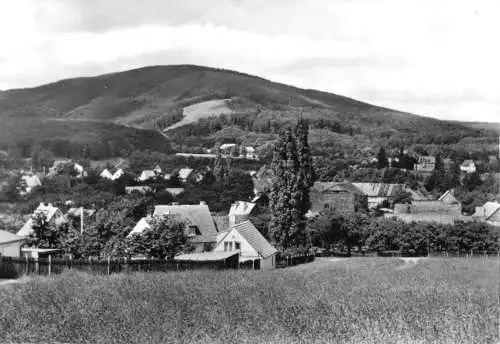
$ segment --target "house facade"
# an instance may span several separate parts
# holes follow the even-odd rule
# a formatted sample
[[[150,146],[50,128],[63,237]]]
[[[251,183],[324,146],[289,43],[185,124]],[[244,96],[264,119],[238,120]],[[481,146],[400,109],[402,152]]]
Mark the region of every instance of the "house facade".
[[[22,195],[29,193],[35,188],[42,185],[40,178],[35,174],[30,174],[32,175],[24,175],[21,177],[25,185],[25,190],[21,190],[20,193]]]
[[[371,183],[352,183],[352,185],[358,189],[361,193],[367,197],[368,203],[368,208],[375,208],[380,205],[385,201],[391,202],[398,193],[404,190],[404,184]]]
[[[473,173],[476,171],[476,167],[474,161],[470,160],[466,160],[460,165],[460,169],[462,172],[469,173]]]
[[[411,204],[395,204],[393,214],[387,214],[386,217],[395,217],[406,222],[435,222],[445,224],[452,224],[458,220],[464,220],[461,203],[453,196],[453,190],[447,190],[438,200],[421,199],[423,200],[413,200]]]
[[[352,188],[343,187],[344,183],[326,182],[315,182],[310,191],[311,210],[310,210],[311,214],[316,214],[325,211],[334,211],[343,214],[353,214],[356,210],[356,193],[361,194],[357,190],[353,192]]]
[[[493,226],[500,227],[500,203],[496,202],[486,202],[482,207],[476,207],[475,213],[473,215],[474,220],[487,223]]]

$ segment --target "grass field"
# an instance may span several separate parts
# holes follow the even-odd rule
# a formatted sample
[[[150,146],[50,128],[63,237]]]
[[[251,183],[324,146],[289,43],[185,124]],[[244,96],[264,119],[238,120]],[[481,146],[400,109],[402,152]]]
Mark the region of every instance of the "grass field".
[[[40,278],[17,284],[8,284],[0,287],[0,342],[43,342],[56,341],[78,343],[499,343],[499,265],[497,260],[434,259],[408,260],[377,258],[334,260],[323,258],[313,263],[269,272],[249,271],[194,272],[188,273],[117,275],[109,277],[92,276],[79,273],[70,273],[52,278]]]
[[[166,131],[174,129],[197,121],[203,118],[207,118],[211,116],[215,116],[217,117],[222,114],[231,114],[233,111],[227,106],[227,102],[231,99],[215,99],[217,100],[212,100],[200,102],[183,108],[183,116],[184,116],[182,120],[164,129]]]

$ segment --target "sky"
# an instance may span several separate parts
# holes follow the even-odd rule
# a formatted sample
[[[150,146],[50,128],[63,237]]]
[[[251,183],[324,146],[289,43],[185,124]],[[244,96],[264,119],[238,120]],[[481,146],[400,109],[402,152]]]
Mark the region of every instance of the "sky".
[[[304,88],[317,89],[408,112],[449,120],[500,122],[500,49],[498,45],[500,0],[206,0],[5,0],[0,2],[0,89],[30,87],[66,78],[103,74],[151,65],[194,64],[235,70]]]

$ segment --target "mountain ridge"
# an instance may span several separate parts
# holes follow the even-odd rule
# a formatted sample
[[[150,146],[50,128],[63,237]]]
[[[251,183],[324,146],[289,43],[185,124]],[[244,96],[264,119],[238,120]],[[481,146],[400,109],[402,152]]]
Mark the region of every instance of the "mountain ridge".
[[[50,119],[68,123],[74,130],[77,122],[112,123],[115,130],[126,132],[130,128],[141,128],[149,136],[182,120],[184,108],[201,102],[222,99],[231,99],[230,104],[234,113],[246,123],[245,132],[265,133],[287,125],[299,114],[311,120],[317,128],[323,127],[339,133],[362,134],[378,145],[383,143],[383,139],[403,134],[416,138],[422,132],[430,136],[450,132],[461,132],[460,136],[478,136],[487,132],[487,128],[473,128],[461,124],[418,115],[375,105],[351,98],[318,90],[300,88],[276,82],[257,76],[230,70],[194,65],[171,65],[167,66],[148,66],[125,71],[103,74],[97,76],[70,78],[30,88],[20,88],[0,92],[0,121],[10,122],[8,135],[9,139],[0,140],[0,149],[20,139],[36,141],[46,145],[64,133],[51,132],[51,137],[47,136],[43,123]],[[206,133],[197,129],[208,121],[215,121],[208,112],[198,120],[202,124],[190,123],[187,128],[177,128],[181,133],[191,130],[191,134],[200,132],[201,137],[212,137],[214,132]],[[96,144],[97,136],[107,138],[102,132],[89,142],[84,142],[93,135],[90,131],[86,137],[65,138],[69,145]],[[31,131],[34,122],[39,132]],[[92,126],[87,123],[84,127],[92,131]],[[0,127],[0,135],[6,130]],[[26,128],[29,136],[22,133]],[[160,141],[153,146],[162,146]],[[204,146],[214,143],[207,141]]]

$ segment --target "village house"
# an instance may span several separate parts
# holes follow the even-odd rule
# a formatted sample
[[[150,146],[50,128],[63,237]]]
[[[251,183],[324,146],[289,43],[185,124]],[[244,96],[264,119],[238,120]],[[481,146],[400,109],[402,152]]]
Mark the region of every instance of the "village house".
[[[54,160],[53,164],[49,169],[47,176],[51,177],[57,175],[57,174],[61,168],[65,165],[72,163],[72,160],[70,159],[57,159],[55,160]]]
[[[309,217],[318,215],[320,212],[329,210],[344,214],[351,214],[356,211],[355,202],[356,195],[361,195],[362,193],[350,183],[324,182],[315,182],[310,191],[311,208],[307,216]]]
[[[143,170],[141,174],[137,179],[137,180],[142,182],[146,181],[150,179],[156,178],[158,174],[155,171],[151,170]]]
[[[28,175],[24,175],[21,177],[24,183],[25,187],[25,189],[20,191],[20,194],[23,195],[29,193],[35,188],[42,185],[40,178],[35,174],[30,174]]]
[[[358,189],[361,193],[367,197],[368,203],[368,208],[372,209],[380,205],[385,201],[391,202],[397,194],[404,190],[404,185],[402,184],[371,183],[352,183],[352,185]]]
[[[126,186],[125,189],[126,193],[129,194],[136,192],[144,195],[152,191],[151,187],[144,185],[142,186]]]
[[[245,149],[245,156],[247,159],[258,160],[258,156],[254,147],[248,146],[246,146]]]
[[[445,224],[452,224],[458,220],[462,220],[467,221],[466,217],[462,216],[462,207],[460,202],[454,197],[453,190],[448,190],[436,200],[437,199],[421,199],[417,200],[413,199],[411,204],[395,204],[393,213],[384,215],[387,217],[393,217],[406,222],[435,222]]]
[[[50,203],[46,204],[42,202],[32,214],[41,213],[45,216],[46,220],[49,224],[52,224],[57,226],[63,223],[67,222],[66,218],[62,212],[59,208],[55,207]],[[17,233],[18,237],[19,236],[25,237],[30,235],[33,231],[32,227],[33,223],[31,216]]]
[[[158,165],[157,164],[153,170],[157,175],[161,175],[163,172],[162,168]]]
[[[272,184],[272,173],[271,169],[264,165],[257,172],[257,173],[252,176],[252,180],[254,188],[254,196],[259,196],[267,193],[271,190]]]
[[[49,173],[48,171],[47,177],[52,178],[50,177],[55,177],[65,165],[72,165],[74,170],[76,174],[76,178],[82,178],[87,176],[88,175],[84,168],[81,164],[75,163],[70,159],[61,159],[59,160],[55,160],[52,166],[52,167],[49,168]]]
[[[0,229],[0,256],[11,257],[21,257],[21,247],[26,243],[26,238]]]
[[[100,177],[106,179],[108,179],[114,181],[120,178],[124,173],[123,169],[119,168],[113,173],[109,170],[106,168],[100,173]]]
[[[473,173],[476,171],[476,167],[474,161],[472,160],[465,160],[460,166],[460,170],[466,173]]]
[[[214,248],[213,252],[240,252],[239,259],[240,263],[250,260],[258,262],[260,269],[272,269],[276,267],[276,259],[277,249],[271,245],[250,221],[246,221],[233,225],[228,232],[219,234],[216,247]]]
[[[76,162],[73,166],[75,171],[77,172],[77,178],[83,178],[87,176],[88,175],[83,166],[77,163]]]
[[[486,202],[482,207],[476,207],[475,212],[473,215],[473,218],[475,221],[484,222],[494,226],[500,226],[500,203],[496,202]]]
[[[193,169],[189,168],[183,168],[178,171],[179,178],[180,180],[185,183],[189,178],[191,175],[193,171]]]
[[[220,151],[222,155],[231,155],[233,151],[236,151],[237,149],[237,144],[235,143],[228,143],[220,145],[219,150]]]
[[[94,209],[88,209],[81,207],[72,207],[65,213],[66,218],[71,217],[81,217],[82,213],[84,217],[89,217],[93,216],[96,212],[96,210]]]
[[[252,212],[255,208],[256,204],[254,203],[243,201],[237,201],[231,205],[228,217],[229,227],[231,227],[238,223],[248,220],[248,217]]]
[[[421,156],[418,158],[418,162],[414,165],[414,169],[417,173],[426,175],[431,173],[434,171],[435,167],[436,160],[434,156]]]
[[[173,196],[177,196],[184,192],[185,189],[183,188],[166,188],[165,190]]]
[[[176,215],[183,219],[187,220],[188,226],[187,224],[186,232],[190,242],[195,248],[194,252],[201,252],[210,251],[213,246],[216,243],[217,231],[208,206],[203,202],[197,205],[156,205],[152,217],[158,217],[169,214],[172,215]],[[128,238],[134,234],[139,234],[149,227],[150,218],[146,217],[139,221],[132,231],[128,234]]]
[[[438,200],[445,204],[460,204],[460,202],[455,198],[455,194],[454,189],[449,189],[451,190],[448,190],[440,196]]]

